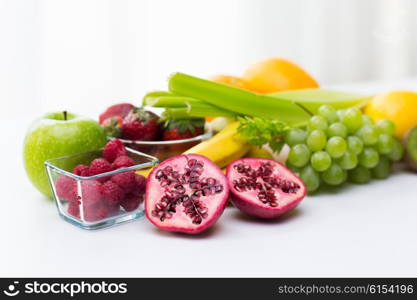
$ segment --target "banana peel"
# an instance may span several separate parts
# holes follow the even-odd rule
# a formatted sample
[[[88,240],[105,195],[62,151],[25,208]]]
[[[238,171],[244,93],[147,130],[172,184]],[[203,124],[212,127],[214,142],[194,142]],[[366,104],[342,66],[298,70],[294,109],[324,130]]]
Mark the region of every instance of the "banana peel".
[[[150,168],[148,169],[144,169],[136,171],[136,175],[137,174],[144,176],[145,178],[148,177],[148,176],[153,169],[154,168]]]
[[[250,148],[249,152],[246,155],[246,157],[259,158],[261,158],[274,159],[273,154],[272,156],[271,152],[266,149],[265,148],[253,145]]]
[[[233,161],[245,155],[249,151],[250,147],[246,140],[241,137],[237,134],[237,129],[239,126],[240,122],[236,121],[231,123],[218,133],[214,136],[208,140],[204,141],[193,147],[184,152],[184,154],[199,154],[205,156],[214,162],[218,167],[222,168],[226,166]]]

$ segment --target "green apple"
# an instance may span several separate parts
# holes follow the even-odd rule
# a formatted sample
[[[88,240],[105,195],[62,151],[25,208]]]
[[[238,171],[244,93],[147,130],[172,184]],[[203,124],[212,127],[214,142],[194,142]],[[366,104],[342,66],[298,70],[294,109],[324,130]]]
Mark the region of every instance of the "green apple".
[[[48,180],[44,164],[46,160],[102,148],[106,142],[106,136],[102,127],[96,121],[70,113],[62,112],[50,113],[36,120],[31,126],[25,137],[23,153],[25,168],[29,178],[35,187],[43,194],[51,198],[52,192]]]

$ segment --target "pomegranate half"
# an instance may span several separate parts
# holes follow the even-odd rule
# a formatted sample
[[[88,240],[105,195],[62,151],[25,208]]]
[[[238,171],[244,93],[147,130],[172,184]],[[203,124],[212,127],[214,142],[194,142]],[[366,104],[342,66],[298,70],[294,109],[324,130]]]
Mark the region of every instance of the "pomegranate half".
[[[235,207],[247,214],[258,218],[269,219],[278,217],[296,207],[306,194],[306,188],[302,180],[280,163],[269,159],[251,158],[243,158],[233,162],[228,166],[226,175],[232,195],[232,201]]]
[[[148,219],[156,226],[161,229],[171,231],[175,231],[193,234],[199,233],[213,225],[223,212],[229,197],[229,189],[226,178],[220,169],[212,162],[204,156],[193,154],[174,156],[164,161],[155,168],[150,174],[147,180],[146,196],[145,201],[145,212]]]

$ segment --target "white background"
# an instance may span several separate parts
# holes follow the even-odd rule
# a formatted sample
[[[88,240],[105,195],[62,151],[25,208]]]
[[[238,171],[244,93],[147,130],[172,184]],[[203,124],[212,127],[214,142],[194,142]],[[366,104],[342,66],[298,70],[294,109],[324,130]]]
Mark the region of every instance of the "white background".
[[[166,88],[166,79],[172,72],[181,71],[205,77],[220,73],[239,75],[252,63],[269,56],[282,56],[293,60],[303,66],[323,84],[399,79],[417,74],[417,1],[408,0],[180,0],[0,0],[0,110],[10,112],[3,117],[9,118],[19,114],[30,119],[47,111],[67,109],[94,117],[107,105],[124,100],[138,103],[146,91]],[[20,103],[19,109],[10,110],[9,103],[15,101]]]
[[[203,1],[168,0],[140,1],[72,1],[0,0],[0,107],[2,135],[0,141],[2,205],[0,223],[0,275],[5,276],[416,276],[417,264],[415,256],[417,252],[416,229],[417,196],[413,189],[417,182],[415,174],[400,172],[385,181],[377,181],[365,186],[349,186],[337,192],[329,192],[306,198],[292,216],[272,223],[259,222],[244,217],[233,209],[228,209],[213,230],[199,237],[190,237],[159,232],[144,220],[97,232],[82,231],[60,220],[53,204],[44,199],[30,184],[25,176],[21,159],[21,149],[24,132],[32,120],[47,111],[65,109],[94,117],[109,104],[123,100],[138,103],[143,93],[152,89],[164,89],[166,77],[173,71],[182,71],[205,77],[218,73],[241,74],[248,64],[266,56],[282,56],[292,59],[305,67],[326,87],[338,85],[343,89],[374,93],[395,89],[416,89],[416,29],[417,3],[410,1],[301,1],[257,1],[253,0]]]

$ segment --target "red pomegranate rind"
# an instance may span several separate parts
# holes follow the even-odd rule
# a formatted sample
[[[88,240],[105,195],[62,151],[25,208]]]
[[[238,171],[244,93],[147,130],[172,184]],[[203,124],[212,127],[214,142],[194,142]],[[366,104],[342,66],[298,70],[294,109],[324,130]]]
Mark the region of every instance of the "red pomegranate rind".
[[[282,164],[272,160],[255,158],[243,158],[235,161],[228,166],[226,174],[232,196],[232,202],[238,209],[247,214],[256,217],[266,219],[270,219],[278,217],[295,208],[306,195],[306,187],[302,180]]]
[[[145,212],[148,219],[157,227],[164,230],[182,232],[190,234],[197,234],[212,226],[221,215],[227,203],[229,195],[229,189],[226,178],[222,172],[217,166],[204,156],[193,154],[176,156],[166,160],[156,167],[150,174],[147,181],[145,204]]]

